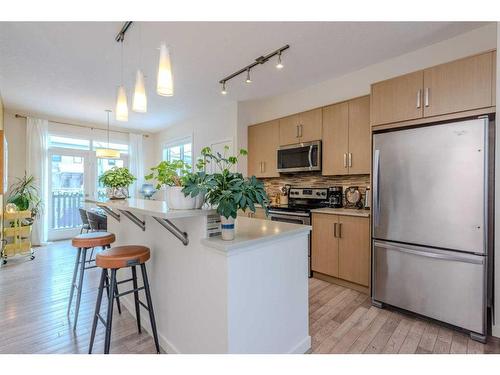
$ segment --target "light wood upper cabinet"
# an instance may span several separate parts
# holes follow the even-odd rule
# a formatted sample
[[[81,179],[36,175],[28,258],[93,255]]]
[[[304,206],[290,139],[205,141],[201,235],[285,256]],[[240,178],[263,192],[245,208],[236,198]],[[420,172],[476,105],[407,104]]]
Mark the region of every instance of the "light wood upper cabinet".
[[[322,153],[322,175],[345,175],[349,173],[347,162],[347,157],[349,145],[349,105],[347,101],[342,103],[336,104],[323,108],[323,130]]]
[[[322,136],[322,110],[320,108],[279,119],[280,133],[280,145],[286,145],[321,140]]]
[[[413,73],[391,79],[373,84],[371,88],[371,124],[376,125],[420,118],[423,116],[423,105],[422,101],[423,97],[422,89],[423,85],[423,71],[418,71]]]
[[[300,142],[308,142],[320,140],[322,139],[322,108],[316,109],[300,113],[299,118]]]
[[[266,177],[277,177],[280,175],[277,171],[277,150],[279,146],[279,121],[277,120],[276,120],[248,127],[248,175],[250,176],[254,175],[259,178]]]
[[[339,228],[338,232],[339,240],[339,278],[365,286],[369,286],[370,270],[370,243],[369,220],[368,218],[348,216],[339,216]]]
[[[370,277],[370,245],[369,218],[327,214],[313,213],[312,218],[312,255],[311,259],[313,271],[339,278],[364,286],[368,286]]]
[[[338,224],[338,217],[335,215],[317,214],[313,214],[312,219],[312,242],[311,267],[313,271],[319,272],[331,276],[338,277],[339,263],[339,244],[334,232],[335,228],[335,224]]]
[[[440,65],[424,70],[424,116],[427,117],[493,106],[492,99],[493,56],[493,52],[489,52]]]
[[[345,102],[329,106],[323,108],[323,156],[322,175],[370,174],[370,100],[368,95]]]
[[[348,160],[349,174],[369,174],[371,167],[371,148],[370,109],[370,96],[365,96],[349,101],[349,131],[348,154]]]
[[[286,117],[279,120],[279,145],[287,145],[291,144],[300,143],[299,130],[299,114]]]

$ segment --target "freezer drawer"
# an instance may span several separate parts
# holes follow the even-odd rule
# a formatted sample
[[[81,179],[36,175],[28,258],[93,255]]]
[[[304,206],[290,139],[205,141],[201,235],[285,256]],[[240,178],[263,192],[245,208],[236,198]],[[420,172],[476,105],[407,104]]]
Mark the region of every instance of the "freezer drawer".
[[[373,272],[372,297],[376,300],[454,325],[485,335],[485,257],[457,252],[447,251],[380,241],[374,240],[373,245]]]

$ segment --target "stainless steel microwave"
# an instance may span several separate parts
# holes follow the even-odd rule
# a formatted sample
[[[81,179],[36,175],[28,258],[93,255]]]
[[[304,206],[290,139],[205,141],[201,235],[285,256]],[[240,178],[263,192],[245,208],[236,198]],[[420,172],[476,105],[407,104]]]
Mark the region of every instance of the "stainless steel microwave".
[[[282,146],[277,150],[277,171],[281,173],[309,171],[321,171],[321,141],[311,142]]]

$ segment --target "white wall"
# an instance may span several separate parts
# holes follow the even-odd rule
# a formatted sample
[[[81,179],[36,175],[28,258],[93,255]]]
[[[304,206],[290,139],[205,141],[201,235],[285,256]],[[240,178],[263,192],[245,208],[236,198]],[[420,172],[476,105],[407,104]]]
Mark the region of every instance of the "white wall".
[[[234,102],[229,102],[225,105],[211,110],[202,114],[197,115],[180,123],[170,126],[165,130],[155,134],[156,144],[156,162],[161,161],[162,155],[162,145],[180,139],[191,136],[193,137],[193,161],[201,154],[201,149],[206,146],[210,146],[211,144],[229,140],[233,142],[233,148],[237,143],[237,104]]]

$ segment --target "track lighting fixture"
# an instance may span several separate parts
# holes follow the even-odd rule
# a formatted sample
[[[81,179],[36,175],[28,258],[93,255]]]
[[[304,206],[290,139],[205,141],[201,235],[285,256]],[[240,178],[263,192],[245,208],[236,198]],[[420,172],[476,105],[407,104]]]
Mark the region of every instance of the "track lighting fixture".
[[[281,55],[281,50],[278,54],[278,61],[276,65],[277,70],[278,69],[281,69],[285,66],[282,64]]]
[[[282,69],[284,66],[281,59],[281,55],[283,51],[287,50],[290,46],[288,44],[264,56],[261,56],[255,59],[255,61],[249,65],[243,68],[220,80],[219,82],[222,86],[221,92],[222,96],[227,94],[226,87],[226,83],[233,78],[242,74],[246,72],[246,76],[245,83],[252,83],[250,76],[250,70],[259,64],[263,64],[273,57],[277,55],[278,59],[276,67],[278,69]]]

